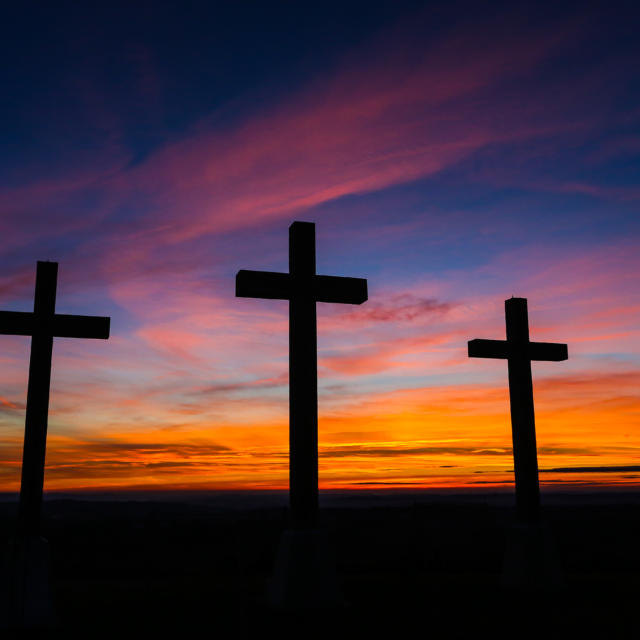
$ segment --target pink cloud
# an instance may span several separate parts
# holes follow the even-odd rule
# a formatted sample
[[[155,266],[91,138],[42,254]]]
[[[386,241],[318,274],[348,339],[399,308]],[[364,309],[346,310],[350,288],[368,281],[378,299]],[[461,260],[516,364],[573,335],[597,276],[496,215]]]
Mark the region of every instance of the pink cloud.
[[[474,102],[476,92],[497,89],[504,80],[529,71],[566,43],[566,34],[536,32],[522,23],[506,31],[494,24],[446,34],[438,44],[418,52],[406,43],[411,30],[405,25],[353,55],[338,68],[293,93],[288,100],[222,131],[202,123],[190,136],[167,145],[141,165],[120,176],[112,185],[125,196],[129,193],[144,194],[154,206],[147,228],[155,234],[154,241],[174,242],[283,217],[341,196],[374,190],[438,172],[488,144],[519,140],[565,127],[566,120],[558,116],[542,121],[547,105],[529,97],[515,119],[483,101]]]
[[[459,341],[462,345],[462,339],[458,330],[440,333],[431,332],[421,336],[386,339],[377,339],[374,344],[343,347],[341,354],[321,357],[319,364],[330,371],[344,375],[368,375],[390,371],[396,369],[426,372],[427,366],[426,359],[443,346],[451,345],[452,341]]]
[[[84,346],[56,346],[52,426],[63,431],[112,432],[117,429],[200,430],[257,423],[268,417],[286,424],[286,401],[268,394],[286,383],[287,304],[234,300],[229,254],[262,254],[271,250],[263,245],[225,247],[210,235],[286,219],[310,207],[347,195],[376,190],[438,173],[488,145],[526,141],[551,133],[588,130],[589,117],[574,118],[571,106],[586,90],[581,82],[549,103],[548,94],[503,92],[502,82],[530,73],[566,44],[579,27],[542,33],[520,24],[504,30],[495,24],[446,34],[439,43],[425,50],[403,44],[412,30],[402,26],[303,87],[293,89],[280,103],[262,106],[259,113],[220,130],[205,121],[183,138],[171,142],[131,169],[116,140],[110,162],[0,192],[0,227],[14,245],[44,237],[90,234],[64,265],[64,293],[76,279],[94,286],[105,279],[117,311],[112,338],[101,353]],[[369,302],[354,310],[324,308],[319,314],[321,374],[326,377],[389,376],[459,373],[481,379],[500,376],[500,386],[449,389],[440,407],[441,414],[472,412],[484,401],[493,413],[505,412],[506,374],[504,363],[469,363],[465,342],[474,337],[504,338],[502,301],[512,293],[529,297],[533,339],[569,341],[571,359],[617,349],[638,354],[637,305],[624,303],[636,296],[637,249],[629,243],[590,249],[552,248],[518,249],[494,258],[483,268],[450,272],[424,276],[407,291],[374,291]],[[4,399],[0,399],[0,412],[19,413],[26,372],[25,351],[3,337]],[[0,283],[1,298],[30,294],[35,270],[18,268]],[[103,194],[102,204],[86,213],[76,209],[47,217],[40,213],[51,205],[60,212],[75,195],[96,189]],[[418,231],[449,239],[451,218],[433,225],[427,212]],[[393,400],[400,406],[414,396],[371,396],[371,421]],[[556,388],[596,394],[596,386],[565,379]],[[98,111],[104,129],[117,138],[118,120]],[[400,223],[395,232],[398,243],[416,230],[415,225]],[[389,232],[363,224],[364,243]],[[566,183],[565,189],[598,195],[600,191],[582,183]],[[211,253],[194,253],[194,244],[211,239]],[[535,380],[542,397],[553,393],[543,376]],[[98,109],[101,95],[88,92],[87,106]],[[114,213],[125,203],[130,217]],[[144,92],[155,95],[152,76]],[[152,65],[142,52],[140,65]],[[203,259],[212,273],[200,271]]]
[[[161,348],[170,355],[192,363],[201,365],[203,363],[202,358],[197,356],[195,352],[209,341],[207,338],[187,329],[169,326],[155,325],[157,326],[147,326],[137,331],[137,335],[156,348]]]
[[[445,314],[452,309],[452,303],[444,302],[434,298],[420,298],[408,293],[403,293],[389,296],[385,301],[370,300],[365,306],[344,314],[343,318],[350,322],[358,322],[360,326],[373,322],[397,322],[410,323],[414,321],[419,321]]]
[[[19,269],[7,275],[0,276],[0,299],[4,301],[28,295],[28,291],[31,295],[35,287],[35,268],[30,266]]]
[[[24,187],[20,195],[6,191],[0,194],[0,202],[8,206],[26,197],[24,208],[38,209],[51,201],[95,186],[103,199],[92,218],[74,213],[64,217],[59,225],[47,220],[49,232],[80,233],[104,219],[101,236],[85,240],[93,259],[101,255],[102,276],[110,280],[127,280],[142,273],[160,275],[192,264],[189,248],[178,249],[175,245],[201,236],[289,217],[307,208],[347,195],[375,190],[434,174],[490,144],[528,139],[539,134],[562,130],[576,119],[559,109],[551,114],[542,96],[516,96],[517,109],[500,95],[501,82],[527,74],[567,44],[567,34],[577,34],[583,28],[579,20],[542,31],[513,16],[458,28],[428,47],[418,46],[421,15],[417,15],[350,55],[337,66],[288,94],[280,103],[263,106],[260,112],[219,130],[208,121],[201,122],[189,135],[166,144],[133,168],[124,168],[128,159],[118,139],[119,118],[106,111],[98,88],[89,76],[81,94],[100,125],[109,135],[111,160],[105,166],[79,170],[64,180],[50,179]],[[150,52],[133,48],[131,54],[144,82],[143,95],[158,96],[157,81]],[[134,211],[129,219],[118,222],[115,210],[124,202]],[[88,255],[81,255],[77,262],[86,264]],[[171,247],[160,257],[158,253],[161,247]]]

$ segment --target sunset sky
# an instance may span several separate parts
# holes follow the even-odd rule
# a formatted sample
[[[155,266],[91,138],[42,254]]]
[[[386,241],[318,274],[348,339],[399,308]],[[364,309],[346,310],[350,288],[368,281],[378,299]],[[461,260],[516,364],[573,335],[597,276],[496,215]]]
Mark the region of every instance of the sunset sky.
[[[322,488],[432,487],[465,489],[509,486],[513,478],[506,361],[468,359],[467,339],[504,337],[504,300],[514,295],[528,298],[532,340],[568,343],[569,361],[533,364],[540,475],[543,488],[640,484],[640,13],[632,3],[339,2],[165,2],[13,4],[1,17],[0,310],[31,311],[37,259],[59,261],[57,312],[112,316],[110,340],[55,340],[45,488],[49,490],[96,488],[286,488],[288,480],[288,303],[234,298],[235,274],[239,269],[287,271],[288,227],[293,220],[316,222],[318,272],[369,279],[369,301],[360,306],[318,304],[320,484]],[[0,491],[16,491],[19,486],[30,339],[0,335]]]

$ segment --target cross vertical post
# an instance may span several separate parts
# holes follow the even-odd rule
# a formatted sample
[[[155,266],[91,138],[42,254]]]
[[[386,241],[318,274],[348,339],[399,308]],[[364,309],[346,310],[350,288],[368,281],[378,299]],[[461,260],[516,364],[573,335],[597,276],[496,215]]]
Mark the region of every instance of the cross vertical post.
[[[516,503],[520,518],[527,521],[539,521],[540,498],[535,423],[531,361],[527,353],[529,338],[527,300],[519,297],[505,301],[506,336],[512,350],[508,362],[508,371],[516,496]]]
[[[0,617],[6,616],[11,620],[10,625],[22,628],[48,626],[54,617],[49,590],[49,554],[47,541],[40,537],[41,513],[45,467],[53,341],[54,337],[108,339],[111,319],[103,317],[55,314],[58,263],[38,261],[33,312],[0,311],[0,334],[30,336],[31,344],[21,479],[18,515],[17,534],[11,542],[7,559],[7,613],[0,613]]]
[[[290,429],[289,433],[290,449],[290,502],[294,525],[314,526],[318,508],[318,444],[317,339],[316,301],[313,294],[313,281],[316,269],[314,224],[294,224],[289,227],[289,269],[291,278],[292,290],[289,306],[289,379]]]
[[[40,518],[43,489],[53,344],[53,337],[107,339],[109,335],[110,319],[105,317],[55,314],[58,263],[46,262],[38,261],[37,266],[33,313],[23,312],[0,311],[0,334],[31,336],[31,345],[21,480],[21,485],[18,518],[18,531],[21,536],[39,536]]]
[[[21,480],[18,517],[18,529],[20,534],[26,536],[37,536],[40,532],[40,519],[43,490],[46,448],[53,340],[53,334],[43,330],[51,320],[55,312],[56,291],[58,264],[53,262],[38,262],[37,267],[34,303],[34,318],[37,329],[32,335],[29,371]]]
[[[527,302],[526,298],[512,298],[505,301],[506,341],[474,339],[468,342],[468,356],[473,357],[507,359],[509,385],[516,494],[516,506],[519,521],[529,523],[538,523],[540,516],[540,499],[536,442],[531,361],[562,361],[568,358],[567,344],[530,342],[529,336]]]
[[[289,273],[281,273],[241,270],[236,274],[236,296],[289,300],[289,353],[290,465],[289,470],[290,490],[289,495],[291,520],[295,528],[313,528],[316,522],[318,507],[318,435],[317,352],[317,333],[316,302],[360,304],[368,300],[366,279],[316,275],[315,227],[313,223],[295,221],[289,227]]]

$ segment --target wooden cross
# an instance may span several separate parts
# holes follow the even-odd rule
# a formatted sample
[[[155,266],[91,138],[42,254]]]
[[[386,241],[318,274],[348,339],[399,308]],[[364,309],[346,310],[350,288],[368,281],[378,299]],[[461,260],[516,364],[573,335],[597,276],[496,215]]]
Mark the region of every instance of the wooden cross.
[[[519,520],[533,523],[539,521],[540,498],[537,459],[531,361],[562,361],[568,359],[567,344],[530,342],[529,337],[527,302],[525,298],[512,298],[505,301],[506,341],[477,339],[468,342],[468,357],[507,359],[511,413],[517,511]]]
[[[317,339],[316,302],[360,304],[368,299],[366,279],[316,275],[315,242],[315,224],[306,222],[293,222],[289,228],[289,273],[281,273],[240,270],[236,276],[236,296],[289,300],[289,327],[290,445],[290,511],[293,524],[298,527],[314,527],[318,508],[317,383]]]
[[[31,336],[31,344],[21,484],[18,518],[18,531],[21,536],[39,536],[41,507],[43,490],[53,339],[55,337],[108,339],[111,318],[55,314],[55,307],[58,263],[44,262],[38,260],[33,313],[0,311],[0,334]]]

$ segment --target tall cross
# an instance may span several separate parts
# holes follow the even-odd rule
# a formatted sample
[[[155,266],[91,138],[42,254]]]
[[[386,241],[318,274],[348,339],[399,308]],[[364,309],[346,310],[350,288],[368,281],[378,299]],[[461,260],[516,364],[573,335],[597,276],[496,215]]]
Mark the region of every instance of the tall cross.
[[[52,262],[38,262],[33,313],[0,311],[0,334],[31,336],[31,347],[26,412],[21,485],[18,518],[19,534],[26,536],[38,536],[40,532],[40,518],[43,489],[53,341],[53,337],[107,339],[109,335],[110,318],[74,315],[55,314],[55,307],[58,263]]]
[[[540,500],[536,443],[531,361],[562,361],[568,359],[567,344],[533,342],[529,341],[527,302],[525,298],[512,298],[505,301],[506,341],[477,339],[468,342],[468,357],[507,359],[509,384],[514,462],[517,512],[520,520],[526,522],[537,522],[539,518]]]
[[[289,273],[281,273],[240,270],[236,276],[236,296],[289,300],[289,346],[290,426],[289,430],[290,448],[290,510],[294,526],[314,526],[318,507],[318,456],[317,433],[318,414],[317,381],[317,337],[316,302],[360,304],[368,299],[366,279],[317,275],[315,253],[315,223],[293,222],[289,228]]]

